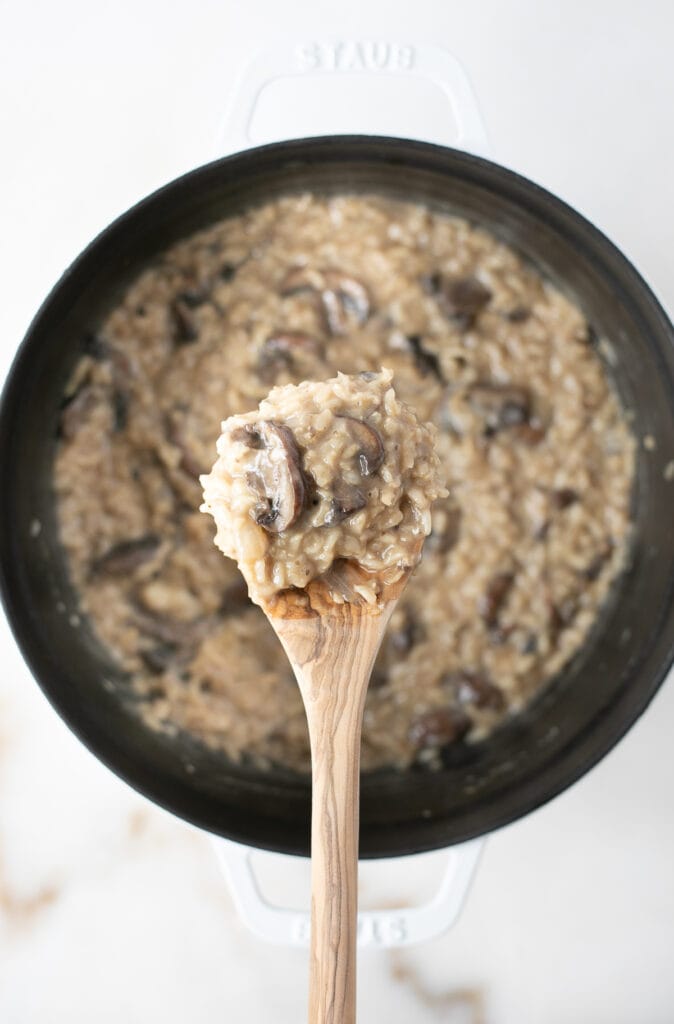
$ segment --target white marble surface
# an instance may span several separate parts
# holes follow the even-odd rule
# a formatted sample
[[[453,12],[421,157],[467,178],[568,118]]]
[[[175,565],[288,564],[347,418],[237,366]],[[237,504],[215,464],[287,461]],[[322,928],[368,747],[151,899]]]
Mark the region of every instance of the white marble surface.
[[[0,231],[0,371],[5,369],[34,310],[69,260],[108,220],[158,184],[211,157],[236,72],[251,50],[280,28],[296,36],[351,35],[434,41],[453,49],[472,73],[498,157],[553,189],[590,216],[629,253],[668,307],[674,310],[673,123],[674,65],[670,55],[674,10],[668,0],[570,0],[565,4],[527,0],[439,3],[345,0],[330,9],[302,0],[280,6],[271,2],[120,0],[113,6],[65,0],[4,0],[0,4],[0,136],[3,148]],[[264,947],[241,928],[205,838],[147,804],[98,764],[67,731],[35,687],[2,620],[0,632],[0,1017],[3,1024],[75,1024],[133,1022],[297,1021],[304,1019],[306,960],[304,953]],[[413,952],[362,954],[359,999],[362,1021],[468,1024],[669,1023],[674,1019],[674,773],[671,738],[674,722],[674,686],[669,683],[631,733],[597,769],[554,803],[490,839],[466,910],[452,933]],[[363,873],[363,899],[417,899],[439,866],[440,854],[397,866],[367,865]],[[278,894],[289,879],[306,890],[306,866],[268,858],[264,877]]]

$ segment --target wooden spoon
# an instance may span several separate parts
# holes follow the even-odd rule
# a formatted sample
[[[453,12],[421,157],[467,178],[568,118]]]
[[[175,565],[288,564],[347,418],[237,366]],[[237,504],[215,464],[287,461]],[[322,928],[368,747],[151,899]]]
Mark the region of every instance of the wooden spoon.
[[[300,688],[308,721],[312,758],[312,892],[309,1010],[309,1024],[354,1024],[356,1017],[357,868],[358,860],[360,747],[363,711],[370,674],[388,622],[414,566],[397,573],[395,582],[387,582],[386,573],[379,576],[382,591],[376,604],[366,603],[354,588],[367,573],[353,563],[343,562],[334,565],[328,577],[311,582],[304,590],[282,592],[264,609],[290,660]],[[335,592],[345,599],[341,604],[333,597]]]

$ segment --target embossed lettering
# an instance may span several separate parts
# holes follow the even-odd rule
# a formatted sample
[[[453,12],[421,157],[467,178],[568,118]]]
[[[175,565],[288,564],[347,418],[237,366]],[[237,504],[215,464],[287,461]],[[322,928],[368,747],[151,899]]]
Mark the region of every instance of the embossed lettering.
[[[296,57],[301,69],[305,70],[317,68],[321,67],[321,55],[319,45],[315,43],[306,44],[298,46],[296,50]]]
[[[413,46],[387,42],[382,40],[367,41],[344,40],[334,43],[309,43],[298,46],[295,52],[295,58],[300,69],[307,71],[385,71],[408,70],[413,67],[415,55]]]

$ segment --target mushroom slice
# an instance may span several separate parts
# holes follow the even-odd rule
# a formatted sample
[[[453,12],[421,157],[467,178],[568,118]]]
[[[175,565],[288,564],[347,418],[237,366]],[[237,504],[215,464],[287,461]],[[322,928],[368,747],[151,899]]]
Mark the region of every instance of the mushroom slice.
[[[365,323],[370,313],[370,298],[367,290],[361,282],[337,270],[320,271],[306,267],[295,267],[290,269],[282,281],[280,287],[281,295],[285,296],[309,291],[316,294],[320,299],[328,329],[333,336],[342,336],[349,333],[349,329],[352,324],[359,326]]]
[[[328,327],[332,335],[344,335],[349,333],[350,321],[355,321],[356,325],[360,326],[366,322],[370,312],[370,301],[368,292],[364,285],[355,279],[336,271],[327,271],[325,275],[325,287],[321,293],[321,297]]]
[[[194,306],[189,304],[181,297],[176,297],[169,307],[173,341],[176,346],[191,344],[197,341],[199,337],[199,328],[193,312]]]
[[[323,523],[324,526],[333,526],[342,522],[348,517],[365,508],[367,500],[361,489],[353,485],[348,484],[343,481],[338,481],[334,488],[331,502]]]
[[[66,440],[72,440],[97,407],[101,396],[100,391],[94,385],[85,382],[74,394],[66,399],[63,405],[58,426],[58,436]]]
[[[258,364],[258,370],[261,380],[266,381],[273,380],[282,368],[292,370],[297,360],[305,362],[312,359],[321,359],[323,355],[322,345],[316,338],[303,332],[295,331],[284,331],[267,338],[259,351]]]
[[[510,592],[515,580],[515,575],[511,572],[499,572],[490,579],[484,592],[478,600],[478,611],[486,625],[492,627],[497,625],[499,614]]]
[[[317,339],[303,332],[288,331],[279,333],[268,337],[262,348],[263,354],[272,356],[279,355],[291,357],[297,354],[321,355],[321,346]]]
[[[261,434],[257,429],[257,425],[251,424],[247,424],[230,431],[230,440],[244,445],[249,448],[256,449],[263,449],[264,443]]]
[[[503,386],[486,384],[478,385],[470,388],[469,397],[469,402],[475,413],[484,421],[487,431],[491,433],[514,426],[519,426],[528,422],[530,415],[531,401],[529,393],[523,388],[515,386]]]
[[[259,450],[253,469],[248,473],[246,479],[249,487],[260,500],[250,512],[255,522],[271,533],[281,533],[294,524],[304,507],[306,492],[306,487],[301,466],[301,458],[295,438],[291,430],[285,426],[270,420],[264,421],[242,428],[243,436],[239,438],[239,431],[234,431],[231,438]]]
[[[477,278],[473,276],[458,278],[447,278],[438,273],[422,278],[422,285],[428,293],[434,296],[445,315],[455,321],[459,327],[466,329],[470,328],[479,314],[492,298],[492,292]]]
[[[365,422],[349,415],[345,414],[337,417],[346,422],[351,435],[358,445],[357,458],[358,466],[361,476],[366,477],[374,476],[381,467],[385,458],[385,452],[383,443],[378,431]]]
[[[103,574],[109,576],[127,576],[154,557],[160,548],[160,539],[156,534],[149,533],[139,537],[122,541],[114,545],[92,563],[92,571],[96,574]]]

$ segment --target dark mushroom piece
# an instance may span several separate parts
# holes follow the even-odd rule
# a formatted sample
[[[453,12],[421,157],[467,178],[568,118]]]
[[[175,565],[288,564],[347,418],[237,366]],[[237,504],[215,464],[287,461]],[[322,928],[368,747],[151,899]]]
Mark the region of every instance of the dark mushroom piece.
[[[578,596],[570,595],[559,601],[555,602],[551,599],[548,599],[548,630],[552,640],[554,641],[558,638],[559,634],[571,624],[577,615],[580,608],[580,602]]]
[[[260,451],[254,468],[247,475],[248,486],[260,500],[250,512],[255,522],[271,533],[281,533],[294,524],[304,508],[306,496],[306,488],[299,450],[294,435],[288,427],[273,421],[261,421],[231,432],[230,438]]]
[[[497,626],[500,612],[513,585],[515,577],[512,572],[502,572],[494,575],[489,582],[485,591],[481,596],[478,602],[478,611],[486,625],[491,628]]]
[[[323,522],[324,527],[337,525],[349,517],[366,507],[367,500],[361,489],[338,479],[333,490],[333,496]]]
[[[502,690],[497,686],[482,673],[465,670],[449,673],[440,678],[441,685],[452,693],[459,706],[464,707],[472,706],[482,710],[503,711],[506,703]]]
[[[84,335],[82,342],[82,352],[98,362],[106,360],[109,356],[110,352],[110,347],[106,340],[100,335],[96,333],[91,332]]]
[[[73,395],[65,398],[58,424],[58,436],[66,440],[72,440],[88,419],[100,400],[100,391],[93,385],[85,382]]]
[[[140,649],[138,653],[146,668],[151,672],[155,674],[161,674],[171,667],[176,661],[177,649],[174,645],[161,642],[151,647]]]
[[[220,268],[218,275],[222,281],[229,283],[235,275],[238,268],[234,265],[226,262]]]
[[[131,621],[143,635],[152,639],[175,650],[186,649],[181,659],[187,656],[188,652],[195,646],[208,627],[208,620],[200,619],[189,621],[182,621],[172,618],[167,615],[152,611],[142,606],[138,594],[134,596],[133,616]]]
[[[335,271],[330,271],[325,274],[326,286],[322,292],[321,297],[329,330],[334,336],[345,335],[349,333],[350,321],[354,321],[359,327],[367,321],[370,311],[370,302],[369,295],[365,287],[357,280]]]
[[[478,417],[483,421],[487,432],[492,433],[505,429],[526,424],[529,420],[531,401],[528,391],[522,387],[507,385],[478,384],[470,389],[468,396],[469,404]]]
[[[94,561],[91,566],[93,574],[101,574],[109,576],[118,576],[130,574],[154,557],[160,547],[160,539],[157,535],[150,533],[140,537],[122,541],[114,545],[105,553]]]
[[[261,435],[256,425],[250,424],[243,425],[245,426],[235,428],[231,431],[229,436],[231,441],[243,444],[247,447],[258,450],[264,448],[264,443]]]
[[[381,467],[385,459],[385,451],[382,439],[377,430],[365,422],[349,415],[344,414],[337,417],[347,424],[350,434],[359,446],[356,455],[360,474],[364,477],[369,477],[375,475]]]
[[[348,334],[351,325],[360,326],[366,322],[370,313],[370,298],[367,290],[361,282],[337,270],[318,271],[307,267],[293,267],[286,275],[281,283],[281,295],[289,295],[306,291],[315,293],[319,297],[329,332],[336,337]]]
[[[422,284],[428,293],[435,297],[442,312],[464,330],[470,328],[492,298],[492,292],[476,277],[447,278],[440,274],[436,273],[422,279]]]
[[[189,310],[195,309],[204,304],[210,297],[206,291],[198,287],[188,287],[176,296],[176,301],[180,303]]]
[[[563,510],[575,503],[579,500],[579,496],[578,492],[571,488],[563,488],[552,491],[550,497],[551,503],[554,509],[559,510]]]
[[[178,346],[194,343],[198,340],[199,333],[198,326],[192,309],[182,298],[175,298],[169,307],[171,320],[173,341]]]
[[[311,355],[320,356],[323,348],[317,339],[303,332],[295,331],[288,331],[275,334],[266,339],[261,351],[264,356],[286,356],[291,358],[296,355]]]
[[[412,358],[415,367],[422,376],[435,376],[441,383],[445,383],[438,355],[424,348],[422,336],[418,335],[405,335],[396,331],[390,336],[389,343],[391,348],[409,352]]]
[[[260,375],[263,380],[273,379],[282,367],[292,368],[296,360],[309,357],[320,359],[323,354],[322,344],[315,338],[303,332],[295,331],[288,331],[275,334],[266,339],[260,350],[259,357],[259,369]]]
[[[602,546],[595,556],[587,566],[581,573],[582,577],[589,582],[593,582],[597,580],[606,564],[610,558],[613,551],[613,543],[609,538]]]
[[[409,740],[417,750],[443,746],[457,741],[464,737],[470,727],[470,720],[467,715],[458,708],[441,708],[423,713],[414,719],[409,730]]]
[[[111,401],[113,414],[113,432],[120,432],[124,430],[127,424],[130,401],[130,395],[126,390],[119,388],[113,388]]]
[[[527,321],[531,315],[531,309],[524,305],[518,304],[505,314],[507,320],[512,323],[522,323]]]

